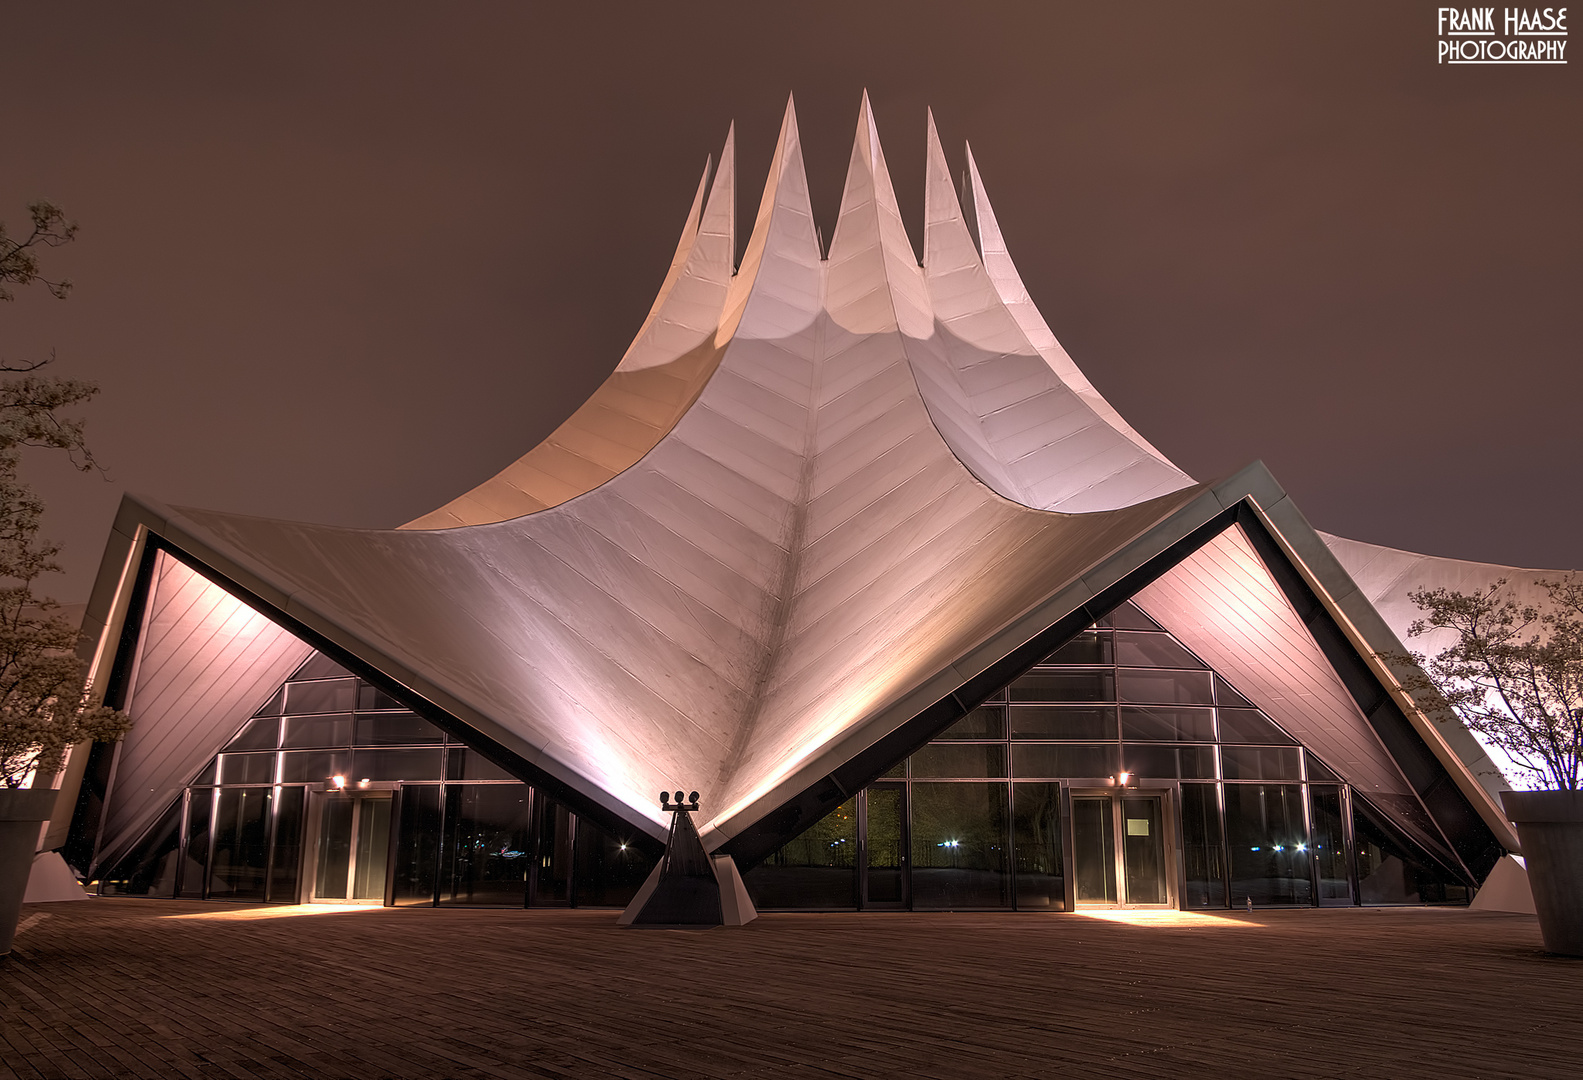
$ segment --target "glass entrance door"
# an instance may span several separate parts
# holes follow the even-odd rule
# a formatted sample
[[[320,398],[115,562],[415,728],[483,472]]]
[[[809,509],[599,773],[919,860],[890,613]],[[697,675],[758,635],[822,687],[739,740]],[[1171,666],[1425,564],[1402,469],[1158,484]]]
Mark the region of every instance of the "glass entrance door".
[[[328,795],[322,801],[319,815],[311,901],[328,901],[380,903],[384,901],[389,847],[392,799],[387,795]]]
[[[1076,903],[1088,906],[1165,906],[1171,903],[1164,831],[1164,798],[1162,794],[1113,793],[1073,795],[1072,802],[1072,833]]]

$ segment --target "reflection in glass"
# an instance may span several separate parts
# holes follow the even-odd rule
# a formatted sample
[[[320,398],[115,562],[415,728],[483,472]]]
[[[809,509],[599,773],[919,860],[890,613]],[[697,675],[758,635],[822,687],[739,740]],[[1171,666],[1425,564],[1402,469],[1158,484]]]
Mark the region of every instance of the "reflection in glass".
[[[214,840],[208,895],[212,898],[264,900],[266,867],[268,861],[269,819],[273,788],[220,789],[214,824]]]
[[[273,749],[278,743],[280,720],[276,717],[261,717],[249,721],[231,742],[226,745],[225,750],[236,751]]]
[[[1350,904],[1351,892],[1346,863],[1341,789],[1337,786],[1310,785],[1311,854],[1317,871],[1320,903]]]
[[[220,758],[220,783],[225,784],[239,784],[270,783],[274,781],[275,752],[261,753],[222,754]]]
[[[1072,799],[1075,888],[1077,903],[1117,903],[1114,827],[1112,812],[1112,799],[1108,796],[1088,797],[1078,796]]]
[[[1117,631],[1115,635],[1116,662],[1123,666],[1202,669],[1206,667],[1201,661],[1172,637],[1166,634]]]
[[[914,909],[990,908],[1010,906],[1007,851],[1008,817],[1008,791],[1005,783],[915,783],[911,784],[911,830],[912,901]]]
[[[934,738],[938,740],[997,740],[1006,738],[1005,706],[982,706],[971,711]]]
[[[1129,707],[1121,709],[1122,738],[1130,740],[1153,740],[1175,742],[1214,742],[1215,736],[1212,709],[1184,707]]]
[[[1121,799],[1123,860],[1126,902],[1130,904],[1165,904],[1168,898],[1165,876],[1162,800],[1160,796],[1125,796]]]
[[[1183,908],[1222,907],[1226,905],[1224,864],[1220,814],[1215,784],[1184,784],[1180,788],[1185,889],[1182,902]]]
[[[496,765],[477,751],[454,746],[447,749],[446,778],[452,780],[494,780],[517,781],[517,777]]]
[[[107,872],[100,874],[100,892],[104,895],[139,896],[167,899],[175,895],[181,828],[182,799],[177,798],[144,840]]]
[[[1124,768],[1140,777],[1170,779],[1215,779],[1214,748],[1208,745],[1179,747],[1150,744],[1128,744],[1123,747],[1122,760]]]
[[[335,750],[288,751],[281,754],[281,782],[286,784],[297,783],[325,783],[337,775],[351,777],[351,754],[349,750]]]
[[[370,684],[364,683],[358,687],[357,702],[357,711],[399,710],[406,708],[392,696],[384,691]]]
[[[379,746],[436,743],[444,741],[444,733],[437,727],[426,720],[410,712],[399,712],[370,716],[358,716],[356,724],[356,744],[362,746]]]
[[[865,849],[866,855],[865,878],[865,904],[891,907],[904,903],[905,838],[904,785],[875,783],[869,787],[866,794]]]
[[[579,817],[577,822],[575,885],[578,906],[624,907],[632,901],[658,861],[628,835],[618,836],[605,831],[583,817]]]
[[[1081,633],[1041,661],[1041,665],[1103,665],[1112,663],[1111,646],[1111,635],[1092,631]]]
[[[915,778],[923,777],[938,778],[1002,778],[1006,776],[1006,748],[1004,744],[993,743],[983,744],[960,743],[956,744],[927,744],[914,753],[911,760],[911,775]]]
[[[381,797],[358,799],[356,855],[352,875],[352,900],[383,899],[388,861],[391,799]]]
[[[1226,825],[1230,854],[1232,901],[1234,907],[1250,897],[1255,905],[1309,904],[1311,900],[1308,843],[1301,802],[1301,786],[1296,784],[1241,784],[1225,783]]]
[[[274,847],[270,873],[269,900],[278,903],[296,903],[298,899],[299,877],[305,819],[306,789],[299,787],[284,787],[277,789],[279,802],[276,812]]]
[[[285,712],[289,714],[328,713],[350,713],[355,705],[357,680],[344,678],[312,682],[291,682],[285,686]]]
[[[1146,704],[1212,704],[1211,678],[1209,671],[1167,671],[1139,668],[1123,668],[1118,671],[1118,688],[1121,701]]]
[[[1012,706],[1010,715],[1012,739],[1057,739],[1114,740],[1117,736],[1116,709],[1111,706],[1074,706],[1054,707],[1032,706]]]
[[[1223,746],[1221,752],[1225,779],[1256,780],[1301,780],[1301,750],[1296,747],[1269,747]]]
[[[1093,778],[1113,776],[1118,770],[1118,747],[1114,745],[1074,745],[1025,743],[1013,745],[1013,772],[1019,778]]]
[[[1049,672],[1041,671],[1026,675],[1012,683],[1009,689],[1011,702],[1103,702],[1115,700],[1115,680],[1112,670]]]
[[[404,750],[376,749],[360,749],[355,752],[351,776],[359,780],[366,779],[373,781],[400,781],[439,780],[442,776],[442,750],[436,748]]]
[[[404,785],[398,794],[398,818],[392,878],[391,902],[397,906],[426,905],[434,903],[438,880],[442,830],[441,787],[437,785]]]
[[[205,889],[210,825],[214,798],[212,789],[191,790],[188,803],[188,815],[184,858],[181,874],[180,895],[184,898],[203,899]]]
[[[1034,782],[1013,784],[1013,838],[1015,865],[1016,904],[1019,910],[1065,910],[1065,886],[1061,830],[1059,784]]]
[[[1217,710],[1219,721],[1221,743],[1275,744],[1295,745],[1295,741],[1257,710],[1222,708]]]
[[[342,796],[329,796],[323,800],[320,822],[314,895],[319,899],[348,899],[347,889],[353,843],[354,807],[352,799]]]
[[[441,904],[455,904],[524,906],[526,898],[525,888],[532,859],[532,825],[530,788],[524,784],[451,786],[447,788],[446,832],[442,864]]]
[[[535,905],[562,905],[570,902],[570,893],[573,839],[570,813],[564,805],[541,796],[537,801],[536,813],[538,846],[531,885],[532,890],[530,902]]]
[[[1353,827],[1360,902],[1367,905],[1466,903],[1469,897],[1466,885],[1437,868],[1432,860],[1396,836],[1374,817],[1366,803],[1353,791]]]
[[[743,875],[744,882],[756,907],[764,909],[813,908],[822,909],[853,909],[856,902],[857,799],[847,801]]]
[[[352,718],[349,714],[298,717],[288,717],[285,721],[285,732],[282,745],[288,748],[332,747],[348,746],[351,742],[352,730]]]

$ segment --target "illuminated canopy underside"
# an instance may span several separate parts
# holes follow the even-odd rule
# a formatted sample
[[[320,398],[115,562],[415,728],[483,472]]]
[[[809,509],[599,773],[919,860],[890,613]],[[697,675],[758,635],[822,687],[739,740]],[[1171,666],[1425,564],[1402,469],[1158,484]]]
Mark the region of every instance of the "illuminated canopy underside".
[[[419,694],[547,775],[661,836],[655,792],[680,788],[704,792],[703,840],[715,848],[1035,635],[1247,493],[1197,485],[1131,429],[1082,376],[1027,298],[970,158],[974,243],[930,119],[922,266],[904,230],[866,97],[829,255],[819,249],[794,113],[788,108],[752,234],[734,272],[733,141],[701,182],[664,286],[635,341],[606,383],[543,443],[468,493],[397,531],[350,530],[133,502],[118,526],[129,540],[141,525],[193,562]],[[143,632],[131,738],[124,749],[103,850],[131,841],[305,654],[307,647],[173,558],[160,556]],[[1364,791],[1405,796],[1411,789],[1234,525],[1144,589],[1138,603]],[[211,672],[207,690],[180,690],[180,672]],[[1433,748],[1459,770],[1474,752]],[[1290,530],[1323,551],[1304,524]]]

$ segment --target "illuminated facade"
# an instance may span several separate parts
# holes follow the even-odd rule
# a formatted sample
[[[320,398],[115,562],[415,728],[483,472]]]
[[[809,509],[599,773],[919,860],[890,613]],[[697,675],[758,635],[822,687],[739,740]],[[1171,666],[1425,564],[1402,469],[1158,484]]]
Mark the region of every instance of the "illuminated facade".
[[[1132,429],[1079,372],[1032,305],[1009,257],[973,159],[960,201],[930,120],[922,264],[908,239],[865,99],[837,224],[826,251],[813,221],[795,117],[789,106],[753,228],[737,266],[732,141],[701,181],[668,276],[638,336],[605,384],[543,443],[481,485],[399,530],[347,530],[125,500],[89,610],[94,685],[137,722],[125,743],[74,758],[65,785],[76,811],[51,840],[109,892],[295,902],[316,899],[397,903],[626,904],[663,849],[658,791],[700,790],[703,846],[735,869],[758,907],[1067,909],[1075,905],[1203,906],[1458,901],[1517,843],[1492,796],[1500,776],[1466,730],[1425,717],[1377,655],[1400,646],[1372,599],[1399,606],[1398,556],[1427,571],[1453,565],[1320,536],[1259,464],[1215,485],[1194,482]]]

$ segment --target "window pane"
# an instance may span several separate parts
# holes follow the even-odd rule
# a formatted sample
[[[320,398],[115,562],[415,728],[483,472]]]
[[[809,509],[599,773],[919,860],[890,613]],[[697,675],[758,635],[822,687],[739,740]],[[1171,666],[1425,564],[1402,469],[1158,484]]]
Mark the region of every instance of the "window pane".
[[[1226,825],[1231,856],[1232,904],[1239,907],[1250,897],[1255,905],[1308,905],[1311,901],[1307,839],[1303,818],[1300,785],[1258,784],[1225,784]]]
[[[1216,703],[1224,707],[1241,708],[1254,708],[1255,706],[1217,675],[1214,680],[1215,686]]]
[[[282,753],[281,783],[325,783],[338,775],[351,778],[351,753],[344,750],[294,751]]]
[[[1222,907],[1226,906],[1221,821],[1215,784],[1183,784],[1181,790],[1185,889],[1183,899],[1183,908]]]
[[[866,903],[884,905],[898,905],[905,900],[904,877],[906,844],[905,785],[875,783],[866,790],[866,828],[865,841],[866,863],[864,874]]]
[[[355,752],[353,769],[348,778],[355,780],[388,781],[408,780],[413,781],[438,780],[442,778],[442,749],[409,750],[361,749]]]
[[[1222,762],[1225,778],[1229,780],[1301,780],[1300,769],[1301,750],[1294,747],[1263,747],[1223,746],[1222,751]]]
[[[1086,778],[1109,777],[1119,771],[1117,745],[1069,745],[1028,743],[1014,745],[1013,750],[1014,775],[1020,778]]]
[[[1119,665],[1162,668],[1205,668],[1204,664],[1168,634],[1117,631],[1115,635],[1116,661]]]
[[[284,696],[284,687],[277,690],[265,704],[256,712],[254,716],[280,716],[283,710]]]
[[[1310,781],[1334,781],[1339,782],[1340,778],[1336,774],[1310,753],[1305,753],[1307,777]]]
[[[209,878],[209,898],[264,900],[268,847],[269,814],[273,793],[273,788],[220,789],[214,827],[214,849]]]
[[[1362,799],[1353,791],[1353,825],[1360,902],[1365,905],[1445,903],[1465,903],[1469,897],[1466,885],[1448,876],[1413,846],[1404,843],[1389,830],[1373,819]]]
[[[1312,829],[1312,855],[1318,871],[1320,902],[1350,903],[1351,893],[1345,854],[1341,787],[1325,785],[1310,785],[1310,817]]]
[[[962,739],[969,740],[987,739],[992,740],[1004,739],[1006,724],[1004,706],[986,706],[974,709],[934,738],[938,740]]]
[[[656,864],[656,859],[634,842],[631,835],[612,835],[580,815],[577,822],[575,888],[579,906],[624,907],[632,901]]]
[[[278,742],[280,721],[275,717],[251,719],[224,749],[236,751],[274,749]]]
[[[1218,712],[1221,743],[1296,744],[1293,740],[1261,713],[1255,710],[1220,708]]]
[[[1111,644],[1111,634],[1086,630],[1041,661],[1041,665],[1091,665],[1112,663]]]
[[[1149,740],[1191,742],[1214,742],[1213,711],[1207,708],[1128,707],[1121,710],[1122,738],[1130,740]]]
[[[447,779],[456,780],[501,780],[518,781],[519,778],[496,765],[476,751],[452,746],[447,751]]]
[[[345,677],[349,677],[351,673],[322,653],[315,652],[298,670],[292,677],[292,681]]]
[[[911,775],[915,778],[923,777],[942,778],[993,778],[1006,776],[1005,748],[1004,744],[927,744],[911,756]]]
[[[357,717],[356,726],[356,744],[361,746],[374,745],[398,745],[443,742],[444,734],[440,729],[424,719],[409,711]]]
[[[397,811],[397,835],[394,852],[392,903],[396,906],[428,905],[434,903],[442,840],[441,787],[437,785],[413,785],[400,789]]]
[[[1013,785],[1013,835],[1017,908],[1021,910],[1065,910],[1065,887],[1060,814],[1060,785],[1055,783],[1018,783]]]
[[[1132,602],[1128,601],[1115,608],[1110,614],[1099,620],[1098,625],[1125,629],[1156,630],[1162,629]]]
[[[842,804],[805,832],[794,838],[744,875],[744,883],[756,907],[764,909],[853,909],[856,904],[857,806],[855,797]]]
[[[1012,683],[1010,689],[1011,700],[1015,702],[1115,701],[1115,680],[1112,672],[1108,670],[1094,671],[1042,672],[1026,675]]]
[[[533,847],[530,790],[527,785],[459,785],[447,789],[447,812],[440,903],[522,907],[526,900],[526,885]]]
[[[380,689],[368,683],[359,683],[357,699],[357,710],[362,711],[395,710],[405,710],[404,706],[392,696]]]
[[[306,789],[301,787],[286,787],[279,790],[279,804],[276,817],[274,847],[269,890],[269,900],[278,903],[294,903],[298,902],[299,873],[302,854]]]
[[[1215,779],[1214,750],[1212,746],[1172,746],[1145,744],[1129,744],[1123,746],[1122,757],[1123,768],[1141,777],[1169,779]]]
[[[224,754],[220,756],[220,783],[227,784],[273,783],[274,777],[275,752],[266,753]]]
[[[1115,740],[1117,736],[1116,709],[1109,707],[1059,707],[1013,706],[1010,713],[1012,737],[1019,739],[1060,739]]]
[[[1132,668],[1119,671],[1120,700],[1127,702],[1173,704],[1212,704],[1211,674],[1207,671],[1166,671]]]
[[[1005,783],[912,783],[912,892],[914,909],[997,908],[1010,906],[1007,842],[1008,824],[1008,789]]]
[[[322,681],[293,683],[286,685],[285,711],[289,714],[302,714],[352,711],[354,705],[357,683],[355,679],[335,679]]]
[[[329,747],[342,747],[350,745],[352,733],[352,718],[348,714],[300,717],[288,717],[285,722],[284,746],[290,748]]]
[[[100,891],[103,895],[140,896],[167,899],[175,896],[179,856],[182,801],[178,798],[139,845],[121,859],[119,863],[100,877]],[[209,797],[205,791],[201,797]]]
[[[191,791],[189,798],[186,843],[186,853],[182,868],[180,888],[182,897],[200,899],[204,897],[210,826],[214,795],[212,789]]]

